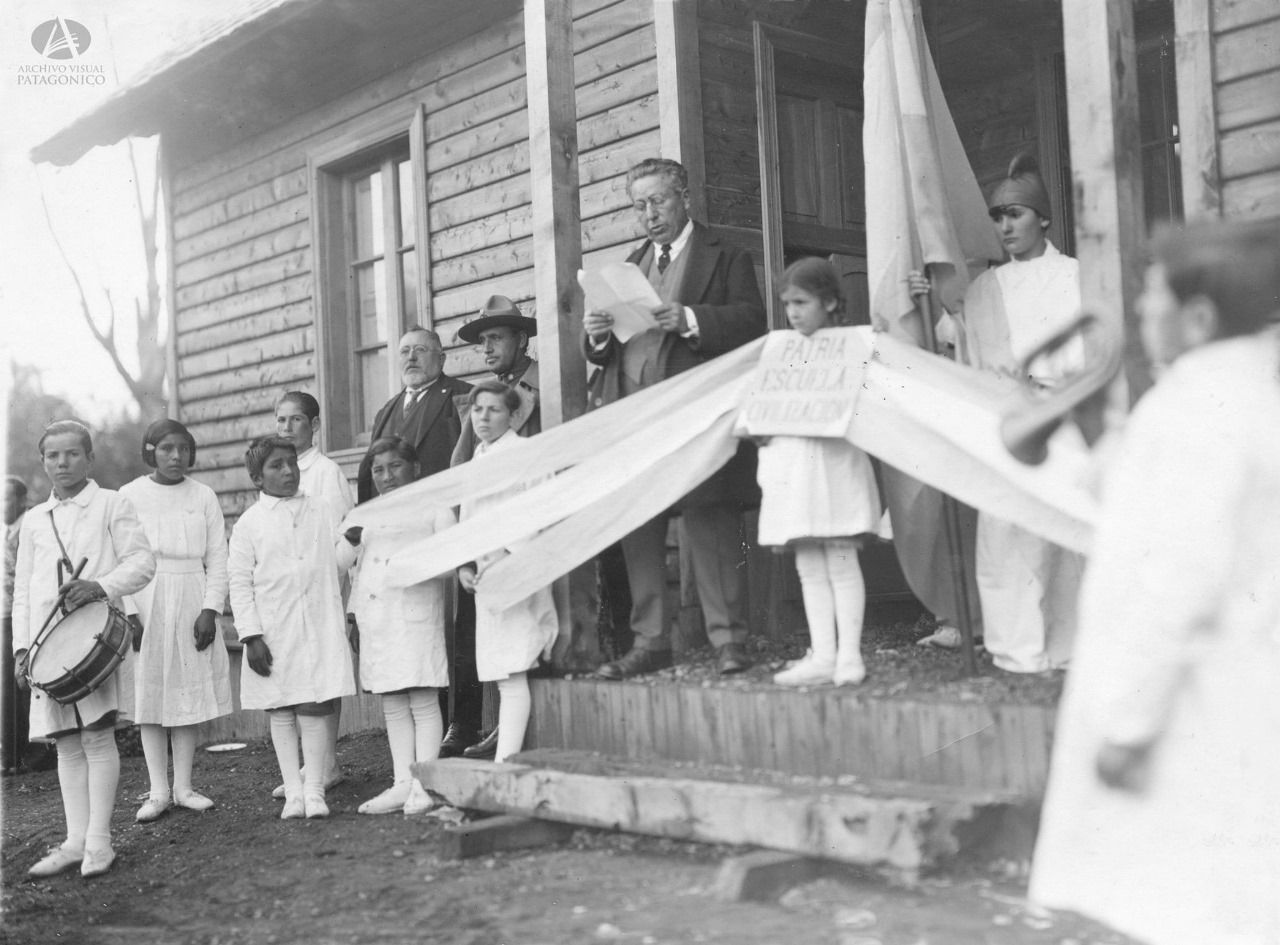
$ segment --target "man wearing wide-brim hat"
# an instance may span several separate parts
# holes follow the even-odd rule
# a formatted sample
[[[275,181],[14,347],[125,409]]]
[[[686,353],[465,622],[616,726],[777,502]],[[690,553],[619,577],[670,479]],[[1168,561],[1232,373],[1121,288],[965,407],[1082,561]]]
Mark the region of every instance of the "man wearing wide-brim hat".
[[[520,400],[520,408],[512,415],[511,426],[520,436],[533,436],[541,431],[538,383],[538,363],[528,355],[529,339],[537,333],[537,320],[523,314],[509,298],[498,294],[489,298],[477,316],[464,324],[457,332],[459,339],[478,346],[488,368],[498,380],[515,390]],[[473,622],[468,626],[459,620],[453,660],[456,678],[474,678],[474,610],[470,609]],[[462,430],[451,459],[451,467],[469,461],[474,455],[477,439],[469,414],[464,416]],[[461,750],[464,756],[472,758],[494,757],[497,741],[496,728],[478,742]],[[468,733],[459,733],[459,739],[465,739]]]
[[[541,431],[538,379],[538,364],[528,353],[529,341],[537,332],[537,319],[526,315],[507,297],[495,294],[489,298],[477,316],[460,327],[457,333],[460,339],[479,347],[487,367],[498,380],[515,390],[520,399],[520,407],[512,417],[511,426],[521,436],[533,436]],[[468,461],[473,457],[476,439],[469,417],[465,417],[461,434],[451,460],[451,466]]]

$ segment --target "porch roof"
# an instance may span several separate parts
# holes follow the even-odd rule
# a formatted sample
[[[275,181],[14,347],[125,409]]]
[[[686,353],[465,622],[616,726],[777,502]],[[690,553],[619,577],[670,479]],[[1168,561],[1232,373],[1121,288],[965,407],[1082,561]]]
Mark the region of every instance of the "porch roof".
[[[157,57],[126,84],[31,150],[31,161],[65,165],[73,163],[94,146],[113,144],[128,136],[147,136],[179,129],[207,141],[233,140],[267,127],[288,115],[320,103],[338,80],[347,91],[471,33],[487,20],[519,10],[519,0],[363,0],[249,0],[247,7],[196,32],[189,41]],[[362,55],[353,54],[359,42]]]

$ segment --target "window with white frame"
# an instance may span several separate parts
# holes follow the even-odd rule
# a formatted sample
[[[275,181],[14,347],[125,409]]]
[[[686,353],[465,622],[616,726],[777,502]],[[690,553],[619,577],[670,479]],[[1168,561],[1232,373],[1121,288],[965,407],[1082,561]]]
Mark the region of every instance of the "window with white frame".
[[[425,238],[423,173],[418,172],[421,151],[412,141],[421,131],[420,119],[399,125],[405,132],[358,150],[339,142],[312,160],[316,196],[318,373],[327,452],[339,452],[366,446],[376,411],[400,388],[392,350],[406,327],[429,322],[425,274],[420,269]]]

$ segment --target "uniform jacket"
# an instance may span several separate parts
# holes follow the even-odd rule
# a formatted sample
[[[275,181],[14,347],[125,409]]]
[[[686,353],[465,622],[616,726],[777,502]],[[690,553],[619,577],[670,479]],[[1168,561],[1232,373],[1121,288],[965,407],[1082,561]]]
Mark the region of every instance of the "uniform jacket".
[[[512,385],[521,401],[520,409],[512,416],[511,427],[519,436],[526,437],[538,434],[541,430],[539,395],[539,370],[537,361],[530,360],[525,370]],[[468,415],[462,419],[462,431],[449,465],[459,465],[473,458],[478,441]]]

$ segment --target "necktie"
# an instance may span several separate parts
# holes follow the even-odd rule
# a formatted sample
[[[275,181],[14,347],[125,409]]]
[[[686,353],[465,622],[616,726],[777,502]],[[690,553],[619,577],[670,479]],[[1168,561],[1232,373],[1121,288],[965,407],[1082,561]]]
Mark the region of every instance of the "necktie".
[[[404,401],[404,413],[407,415],[413,408],[425,390],[425,388],[416,390],[406,390]]]
[[[662,244],[660,254],[657,261],[657,266],[660,274],[665,273],[665,271],[670,264],[671,260],[670,252],[671,244]]]

